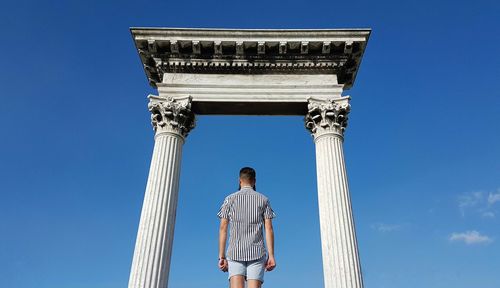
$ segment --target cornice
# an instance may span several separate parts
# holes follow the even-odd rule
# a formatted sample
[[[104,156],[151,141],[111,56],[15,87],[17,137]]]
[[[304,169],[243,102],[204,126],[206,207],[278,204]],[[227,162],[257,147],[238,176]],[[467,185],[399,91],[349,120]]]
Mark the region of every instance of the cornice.
[[[164,73],[247,74],[336,74],[340,83],[347,89],[353,85],[371,30],[367,29],[250,29],[166,28],[131,28],[132,35],[150,84],[155,87],[162,82]]]

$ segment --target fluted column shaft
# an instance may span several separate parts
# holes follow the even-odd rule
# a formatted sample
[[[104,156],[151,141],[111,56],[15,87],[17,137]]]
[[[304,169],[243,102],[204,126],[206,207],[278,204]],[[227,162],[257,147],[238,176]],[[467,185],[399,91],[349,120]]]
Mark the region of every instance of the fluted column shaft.
[[[156,131],[154,148],[141,215],[129,281],[128,288],[167,288],[174,233],[178,197],[182,148],[187,133],[194,127],[194,116],[190,110],[190,98],[183,101],[176,100],[169,98],[150,97],[149,109],[152,113],[152,124]]]
[[[313,134],[316,147],[316,161],[321,237],[324,279],[325,288],[362,288],[363,284],[356,237],[354,221],[351,206],[343,149],[343,133],[347,124],[347,115],[350,108],[347,97],[324,102],[320,101],[310,101],[308,114],[306,118],[306,126]]]

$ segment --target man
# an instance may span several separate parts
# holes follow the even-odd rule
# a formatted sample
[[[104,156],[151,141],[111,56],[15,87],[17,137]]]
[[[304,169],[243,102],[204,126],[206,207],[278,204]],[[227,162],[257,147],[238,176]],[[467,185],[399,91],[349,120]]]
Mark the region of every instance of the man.
[[[221,219],[219,233],[219,269],[225,272],[229,271],[230,288],[245,288],[245,280],[250,288],[260,288],[264,280],[264,270],[271,271],[275,268],[276,264],[274,253],[274,235],[272,223],[275,214],[271,207],[270,202],[267,197],[255,191],[256,174],[254,169],[249,167],[245,167],[240,170],[239,178],[240,190],[226,197],[217,215]],[[230,223],[230,230],[229,245],[227,251],[227,259],[225,256],[225,251],[227,235],[227,228]],[[263,226],[265,226],[265,233],[267,248],[267,256],[263,236]]]

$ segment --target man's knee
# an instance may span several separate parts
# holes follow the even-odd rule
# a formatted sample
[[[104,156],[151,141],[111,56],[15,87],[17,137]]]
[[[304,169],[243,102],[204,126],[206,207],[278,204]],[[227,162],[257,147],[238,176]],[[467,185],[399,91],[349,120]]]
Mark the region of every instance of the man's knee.
[[[259,280],[250,279],[246,282],[248,283],[248,288],[260,288],[262,284],[263,283]]]
[[[230,287],[233,288],[244,288],[245,280],[245,276],[243,275],[232,275],[230,279]]]

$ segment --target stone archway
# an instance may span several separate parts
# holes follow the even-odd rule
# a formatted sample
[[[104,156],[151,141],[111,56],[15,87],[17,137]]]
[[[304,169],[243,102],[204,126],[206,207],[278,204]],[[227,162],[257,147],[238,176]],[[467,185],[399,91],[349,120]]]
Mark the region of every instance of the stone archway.
[[[325,288],[361,288],[363,285],[343,151],[343,138],[350,109],[349,96],[342,96],[342,92],[352,87],[371,31],[367,29],[265,30],[152,28],[132,28],[131,32],[149,83],[158,90],[158,95],[150,95],[148,107],[155,132],[155,145],[145,194],[129,282],[129,288],[166,288],[168,280],[178,197],[182,148],[187,135],[195,126],[196,114],[249,115],[305,115],[305,128],[313,135],[315,143],[321,239]]]

